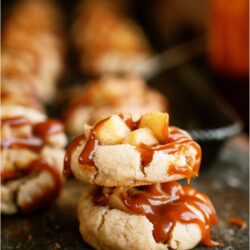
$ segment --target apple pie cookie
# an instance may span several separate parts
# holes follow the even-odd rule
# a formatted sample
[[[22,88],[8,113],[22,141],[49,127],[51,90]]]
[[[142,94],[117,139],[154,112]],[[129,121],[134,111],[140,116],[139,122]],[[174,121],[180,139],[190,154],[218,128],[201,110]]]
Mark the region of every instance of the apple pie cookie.
[[[83,72],[89,75],[100,75],[106,73],[123,73],[130,72],[140,63],[147,59],[151,54],[150,47],[144,33],[140,27],[129,18],[126,16],[118,5],[118,1],[102,1],[88,0],[86,1],[81,1],[77,7],[72,30],[72,41],[75,46],[79,60],[80,67]]]
[[[134,119],[138,119],[141,114],[151,111],[159,111],[166,112],[168,107],[166,98],[157,91],[149,88],[141,78],[132,75],[116,76],[108,75],[98,80],[94,80],[88,83],[83,88],[77,89],[76,93],[70,98],[72,99],[65,113],[65,122],[67,130],[70,134],[77,135],[82,134],[83,124],[94,124],[99,118],[109,114],[120,113],[131,113]]]
[[[201,159],[201,150],[199,145],[193,141],[189,134],[179,128],[169,126],[169,118],[167,113],[155,112],[150,112],[141,116],[139,119],[135,120],[129,115],[124,114],[116,115],[111,115],[99,121],[92,126],[85,126],[83,134],[73,140],[67,149],[65,159],[65,167],[64,171],[67,176],[71,169],[75,177],[84,182],[110,187],[117,186],[130,186],[147,185],[160,182],[166,182],[184,178],[192,179],[190,178],[198,175]]]
[[[45,115],[34,109],[15,105],[3,105],[1,112],[1,213],[6,214],[12,214],[16,213],[20,210],[25,213],[31,213],[43,206],[47,205],[58,196],[62,186],[63,180],[63,168],[64,148],[66,144],[66,138],[63,126],[60,121],[53,119],[48,119]]]
[[[84,240],[93,247],[98,250],[106,250],[110,249],[121,250],[133,249],[134,250],[165,250],[169,249],[182,250],[186,250],[191,249],[201,242],[201,244],[209,246],[218,246],[219,244],[211,239],[211,228],[213,224],[217,224],[217,217],[212,204],[207,196],[191,187],[182,185],[174,181],[165,183],[146,186],[128,188],[120,187],[113,188],[101,187],[96,187],[92,190],[85,191],[80,201],[78,209],[78,216],[80,223],[80,231]]]
[[[29,0],[17,1],[10,10],[10,12],[3,27],[2,44],[3,49],[2,58],[2,88],[8,92],[23,93],[34,96],[40,100],[47,102],[51,101],[55,93],[57,81],[61,74],[63,69],[64,46],[62,41],[61,30],[62,26],[60,12],[53,2],[48,0],[39,0],[35,1]]]

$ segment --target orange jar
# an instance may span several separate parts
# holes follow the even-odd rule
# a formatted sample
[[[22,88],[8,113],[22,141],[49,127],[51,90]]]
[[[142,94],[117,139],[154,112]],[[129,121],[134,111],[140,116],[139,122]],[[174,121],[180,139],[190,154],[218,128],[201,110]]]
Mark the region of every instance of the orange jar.
[[[249,69],[249,27],[248,23],[249,17],[249,4],[248,0],[210,0],[210,13],[208,42],[209,50],[209,59],[212,66],[215,71],[224,75],[240,77],[244,77],[248,75]]]

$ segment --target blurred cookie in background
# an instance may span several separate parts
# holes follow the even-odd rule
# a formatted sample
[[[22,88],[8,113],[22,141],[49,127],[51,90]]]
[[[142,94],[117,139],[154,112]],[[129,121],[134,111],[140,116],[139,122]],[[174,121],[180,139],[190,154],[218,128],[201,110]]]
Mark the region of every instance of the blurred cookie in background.
[[[63,168],[64,150],[67,140],[64,131],[63,125],[60,121],[52,119],[48,119],[44,114],[34,109],[16,105],[2,105],[1,120],[1,209],[1,213],[6,214],[14,214],[21,210],[23,213],[31,213],[49,204],[59,195],[63,182]]]
[[[2,84],[4,88],[10,88],[15,89],[21,92],[31,92],[42,101],[48,102],[53,98],[57,82],[62,73],[63,68],[64,46],[62,36],[62,27],[61,16],[58,8],[49,1],[39,1],[23,0],[13,5],[3,27],[2,44],[3,51],[2,60]]]
[[[126,16],[119,3],[112,1],[99,0],[91,1],[80,1],[76,8],[72,29],[72,41],[76,50],[76,54],[78,57],[81,71],[88,75],[99,75],[105,73],[122,73],[132,71],[133,67],[142,62],[151,55],[151,51],[148,42],[141,28],[128,17]]]
[[[146,84],[142,78],[132,75],[117,76],[113,75],[108,75],[99,79],[90,81],[85,86],[81,86],[72,93],[71,100],[64,114],[65,120],[65,124],[68,134],[75,135],[82,134],[84,124],[94,124],[99,118],[109,114],[120,113],[131,113],[136,120],[141,114],[151,111],[168,111],[168,103],[166,98],[156,90],[152,89],[146,85]]]

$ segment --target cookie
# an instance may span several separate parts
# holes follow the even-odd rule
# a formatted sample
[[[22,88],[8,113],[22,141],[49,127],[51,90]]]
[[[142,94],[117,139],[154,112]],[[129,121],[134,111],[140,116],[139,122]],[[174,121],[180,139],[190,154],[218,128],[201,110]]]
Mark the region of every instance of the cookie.
[[[84,182],[95,184],[102,186],[133,186],[150,184],[160,182],[165,182],[185,178],[191,179],[191,177],[198,175],[201,158],[201,150],[198,144],[184,131],[175,127],[168,126],[168,113],[152,112],[143,115],[139,120],[135,121],[128,115],[112,115],[98,122],[92,127],[86,127],[83,135],[76,138],[69,146],[66,153],[65,162],[65,168],[67,173],[70,168],[75,177]]]
[[[185,187],[175,182],[137,188],[93,188],[96,190],[86,190],[80,201],[78,209],[78,218],[80,222],[80,231],[83,238],[86,242],[96,249],[101,250],[106,250],[113,249],[117,250],[134,249],[134,250],[171,249],[184,250],[191,249],[201,242],[206,245],[216,245],[218,244],[210,239],[210,234],[211,226],[217,223],[217,218],[213,206],[207,197],[203,194],[189,187]]]
[[[24,107],[15,105],[2,105],[1,116],[1,213],[6,214],[11,214],[16,213],[20,210],[26,213],[31,213],[44,206],[47,205],[57,197],[62,187],[63,181],[63,161],[65,152],[64,148],[66,144],[66,138],[63,126],[61,122],[53,119],[49,119],[42,113],[34,109]]]
[[[8,17],[3,27],[2,44],[3,49],[2,60],[2,88],[7,92],[11,91],[17,94],[21,93],[34,96],[44,102],[49,102],[54,97],[56,88],[57,81],[61,74],[63,69],[63,58],[64,50],[61,35],[61,27],[60,14],[51,1],[32,1],[28,0],[16,3],[11,9]]]
[[[112,4],[107,1],[83,1],[77,6],[72,31],[72,39],[75,47],[78,53],[80,67],[82,71],[89,75],[101,75],[105,73],[121,73],[130,72],[140,63],[151,56],[151,50],[148,42],[141,28],[130,19],[123,14],[118,2]]]
[[[82,133],[83,125],[88,124],[93,125],[97,120],[106,115],[118,113],[131,113],[134,118],[137,119],[143,114],[150,111],[167,111],[168,108],[167,101],[159,92],[148,87],[144,81],[140,78],[132,75],[116,76],[112,75],[108,75],[97,80],[90,81],[86,86],[76,89],[76,93],[70,97],[71,101],[68,106],[65,113],[65,122],[67,131],[73,135],[78,135]]]

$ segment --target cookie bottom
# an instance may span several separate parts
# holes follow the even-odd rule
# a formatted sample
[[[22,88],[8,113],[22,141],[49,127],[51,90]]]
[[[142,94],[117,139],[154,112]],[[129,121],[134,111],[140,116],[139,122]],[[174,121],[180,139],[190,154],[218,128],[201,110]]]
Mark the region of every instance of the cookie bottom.
[[[80,224],[80,232],[84,241],[85,241],[94,248],[98,250],[125,250],[129,249],[138,250],[164,250],[168,249],[185,250],[191,249],[199,243],[201,239],[201,232],[199,226],[196,224],[184,224],[177,222],[168,241],[164,244],[156,242],[153,236],[153,224],[144,216],[130,214],[116,209],[112,209],[106,206],[96,206],[92,201],[92,192],[91,188],[85,191],[79,203],[78,210],[78,217]]]

